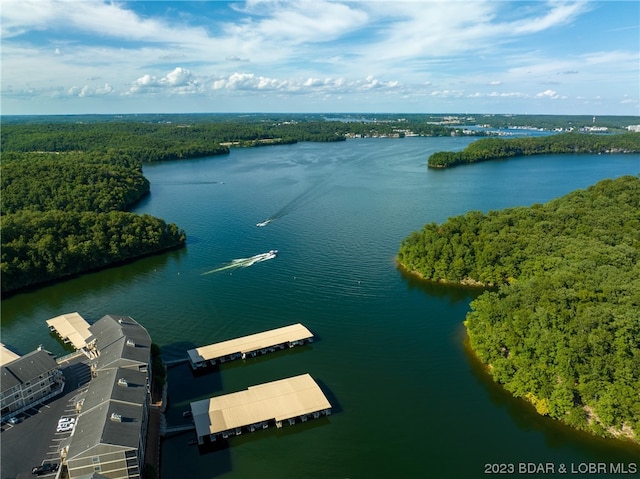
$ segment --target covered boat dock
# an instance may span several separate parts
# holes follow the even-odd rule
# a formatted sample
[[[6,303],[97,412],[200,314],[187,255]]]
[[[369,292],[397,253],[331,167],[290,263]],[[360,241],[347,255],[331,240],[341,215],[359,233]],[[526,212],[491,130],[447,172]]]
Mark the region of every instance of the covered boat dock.
[[[0,366],[3,366],[15,360],[20,358],[20,356],[9,349],[2,343],[0,343]]]
[[[263,354],[287,347],[292,347],[313,341],[313,334],[301,324],[296,324],[287,326],[251,335],[225,341],[193,349],[187,351],[190,363],[194,370],[199,368],[206,367],[207,363],[214,365],[218,362],[224,362],[240,358],[244,359],[248,356],[254,357],[259,354]]]
[[[85,348],[91,341],[93,335],[89,329],[89,324],[78,312],[74,312],[58,316],[45,321],[52,332],[56,332],[64,342],[72,345],[77,350]]]
[[[192,402],[191,409],[199,445],[240,434],[244,431],[253,432],[259,429],[265,429],[272,425],[280,428],[285,422],[292,426],[296,421],[304,422],[309,419],[331,414],[331,405],[317,384],[309,374],[302,375],[249,387],[247,390],[203,400]]]

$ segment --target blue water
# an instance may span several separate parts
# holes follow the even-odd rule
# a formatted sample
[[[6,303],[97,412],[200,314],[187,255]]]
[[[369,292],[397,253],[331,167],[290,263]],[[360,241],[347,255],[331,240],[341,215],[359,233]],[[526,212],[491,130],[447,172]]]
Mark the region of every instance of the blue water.
[[[297,322],[305,324],[319,338],[311,345],[249,361],[226,364],[217,372],[194,379],[186,366],[170,369],[169,424],[179,424],[190,401],[243,389],[247,386],[308,372],[316,379],[335,408],[329,419],[234,438],[226,449],[203,455],[188,444],[189,434],[167,439],[163,445],[162,473],[164,478],[253,477],[284,478],[482,477],[486,463],[551,462],[555,464],[590,462],[640,462],[638,449],[578,433],[535,414],[527,404],[511,398],[490,381],[465,348],[462,322],[476,290],[449,286],[428,285],[402,275],[393,261],[401,239],[428,222],[438,222],[473,209],[481,211],[546,201],[603,179],[640,173],[639,155],[573,155],[530,157],[483,163],[446,170],[428,170],[425,162],[432,151],[462,149],[472,138],[412,138],[398,139],[363,139],[331,144],[310,143],[234,150],[228,156],[153,164],[143,168],[153,192],[136,210],[176,222],[189,235],[186,248],[18,295],[2,302],[2,341],[23,354],[41,344],[60,355],[65,350],[47,330],[45,319],[75,310],[92,322],[109,313],[130,315],[145,326],[168,360],[184,357],[186,349]],[[277,258],[241,268],[202,275],[233,260],[273,250],[280,250]],[[254,225],[271,217],[276,219],[261,229]]]

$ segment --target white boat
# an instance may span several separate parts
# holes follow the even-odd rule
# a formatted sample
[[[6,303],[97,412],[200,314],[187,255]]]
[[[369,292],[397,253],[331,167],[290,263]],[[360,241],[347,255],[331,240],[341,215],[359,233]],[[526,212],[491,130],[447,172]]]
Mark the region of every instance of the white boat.
[[[267,219],[266,221],[260,222],[255,225],[258,227],[263,227],[270,223],[270,222],[274,220],[270,219]]]

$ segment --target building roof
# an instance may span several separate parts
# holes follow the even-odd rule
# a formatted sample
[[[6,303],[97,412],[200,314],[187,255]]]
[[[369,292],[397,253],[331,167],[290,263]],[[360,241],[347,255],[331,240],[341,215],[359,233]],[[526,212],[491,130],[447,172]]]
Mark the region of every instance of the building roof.
[[[17,385],[29,382],[48,372],[59,368],[51,353],[45,350],[36,350],[2,366],[1,370],[1,387],[3,392]]]
[[[0,343],[0,367],[17,359],[21,357],[20,356],[7,348],[3,343]]]
[[[249,387],[247,390],[190,403],[197,433],[199,437],[270,420],[280,421],[331,408],[330,404],[317,384],[308,373],[298,376]]]
[[[131,404],[144,404],[147,391],[146,381],[148,375],[145,373],[123,368],[113,368],[115,369],[102,370],[98,371],[96,377],[92,380],[85,396],[82,408],[83,413],[90,410],[106,401],[111,400]]]
[[[288,342],[308,339],[313,337],[312,333],[305,327],[301,323],[296,324],[238,338],[225,341],[189,350],[188,353],[191,362],[195,364],[201,362],[237,353],[246,353],[270,347]]]
[[[82,408],[69,447],[68,460],[122,451],[137,449],[142,432],[144,411],[147,399],[147,373],[138,370],[140,366],[147,367],[150,361],[150,352],[151,340],[146,330],[130,317],[106,315],[89,328],[96,340],[96,348],[99,353],[94,371],[98,374],[89,384]],[[110,418],[114,413],[121,416],[121,421],[114,421]],[[124,378],[126,386],[118,382]]]
[[[151,340],[147,331],[131,317],[106,315],[90,327],[96,339],[96,347],[99,353],[96,363],[97,369],[120,367],[130,367],[147,366],[150,362]]]
[[[67,460],[72,460],[82,457],[95,456],[105,453],[138,448],[143,418],[143,409],[141,405],[124,404],[114,401],[106,401],[98,406],[82,414],[78,417],[73,436],[69,448]],[[112,421],[111,417],[113,413],[121,415],[121,421]]]
[[[90,324],[77,312],[73,312],[55,317],[46,321],[47,325],[58,333],[63,340],[68,340],[75,349],[80,349],[86,346],[91,338]]]

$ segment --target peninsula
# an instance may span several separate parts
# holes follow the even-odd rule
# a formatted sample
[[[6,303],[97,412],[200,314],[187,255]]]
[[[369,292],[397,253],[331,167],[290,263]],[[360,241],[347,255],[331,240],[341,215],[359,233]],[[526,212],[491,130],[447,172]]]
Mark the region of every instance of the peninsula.
[[[402,242],[398,255],[400,265],[428,280],[495,286],[473,301],[465,322],[472,349],[494,379],[515,396],[531,401],[538,413],[563,421],[570,426],[600,435],[624,438],[640,443],[640,413],[637,393],[640,389],[640,346],[636,340],[640,332],[640,215],[640,176],[627,176],[612,180],[604,180],[585,190],[578,190],[547,203],[483,213],[474,211],[439,224],[432,223],[413,233]]]
[[[432,154],[428,160],[428,168],[445,168],[465,164],[497,159],[502,159],[520,156],[566,153],[589,153],[593,154],[614,153],[640,153],[640,133],[627,133],[611,135],[576,133],[572,132],[545,136],[507,139],[497,138],[488,138],[479,140],[468,145],[464,150],[457,152],[440,151]]]

